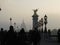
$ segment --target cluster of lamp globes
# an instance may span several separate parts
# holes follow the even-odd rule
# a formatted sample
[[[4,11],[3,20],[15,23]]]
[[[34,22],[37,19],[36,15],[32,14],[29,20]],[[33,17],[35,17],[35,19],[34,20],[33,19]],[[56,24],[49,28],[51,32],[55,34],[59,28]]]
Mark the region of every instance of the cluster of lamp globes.
[[[45,14],[44,18],[44,22],[42,17],[40,21],[39,19],[38,25],[37,23],[38,27],[40,27],[44,25],[42,24],[47,24],[47,16]]]

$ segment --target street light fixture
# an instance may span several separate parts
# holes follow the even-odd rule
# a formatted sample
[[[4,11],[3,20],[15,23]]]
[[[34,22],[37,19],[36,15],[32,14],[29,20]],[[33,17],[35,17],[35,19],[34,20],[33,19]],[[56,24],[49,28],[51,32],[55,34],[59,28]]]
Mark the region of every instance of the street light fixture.
[[[43,33],[43,18],[41,18],[41,22],[42,30],[41,30]]]
[[[12,18],[10,18],[10,26],[12,26]]]
[[[45,28],[44,32],[47,33],[47,26],[46,28],[47,22],[47,17],[45,13],[44,20]]]

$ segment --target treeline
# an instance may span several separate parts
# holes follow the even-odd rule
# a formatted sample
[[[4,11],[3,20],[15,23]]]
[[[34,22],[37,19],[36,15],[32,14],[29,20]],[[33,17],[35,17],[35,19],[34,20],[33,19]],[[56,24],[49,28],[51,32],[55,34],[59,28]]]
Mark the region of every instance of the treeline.
[[[11,26],[9,27],[9,31],[3,31],[3,28],[1,28],[0,35],[0,45],[32,45],[33,42],[33,45],[37,45],[40,41],[41,40],[40,33],[37,29],[31,30],[29,32],[25,32],[25,30],[23,28],[19,31],[21,32],[14,32],[14,28],[15,27]]]
[[[35,28],[35,29],[28,31],[30,32],[25,32],[24,28],[22,28],[19,32],[15,32],[14,29],[13,25],[12,27],[11,25],[9,28],[9,31],[4,31],[2,27],[0,33],[0,45],[35,45],[40,44],[41,39],[41,35],[43,32],[46,36],[48,33],[49,40],[51,36],[51,31],[50,30],[46,31],[48,32],[38,31],[39,30]],[[60,44],[60,29],[58,29],[57,36],[58,41]]]

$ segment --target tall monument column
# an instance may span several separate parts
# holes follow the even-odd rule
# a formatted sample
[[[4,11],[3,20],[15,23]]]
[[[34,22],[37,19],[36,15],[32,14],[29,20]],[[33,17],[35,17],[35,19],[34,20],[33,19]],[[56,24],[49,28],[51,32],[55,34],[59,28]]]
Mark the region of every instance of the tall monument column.
[[[38,24],[37,26],[38,22],[38,17],[37,13],[38,9],[33,10],[34,12],[33,17],[32,15],[33,21],[33,29],[38,28]]]

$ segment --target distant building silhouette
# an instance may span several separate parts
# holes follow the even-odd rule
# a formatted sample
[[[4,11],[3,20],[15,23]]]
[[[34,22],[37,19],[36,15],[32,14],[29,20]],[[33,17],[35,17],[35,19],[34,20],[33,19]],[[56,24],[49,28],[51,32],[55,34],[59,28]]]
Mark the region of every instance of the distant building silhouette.
[[[27,31],[26,26],[24,20],[23,21],[21,25],[21,28],[24,28],[25,31]]]

